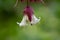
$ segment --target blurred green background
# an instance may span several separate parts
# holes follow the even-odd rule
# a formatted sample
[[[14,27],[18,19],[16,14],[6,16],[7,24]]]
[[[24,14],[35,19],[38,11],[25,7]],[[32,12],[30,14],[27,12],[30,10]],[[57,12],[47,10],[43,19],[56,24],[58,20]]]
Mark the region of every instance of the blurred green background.
[[[41,3],[30,3],[30,5],[34,8],[34,12],[37,17],[41,17],[41,21],[35,25],[30,26],[32,25],[30,25],[22,27],[18,27],[20,26],[16,24],[17,20],[18,22],[22,22],[21,21],[23,17],[23,10],[26,6],[26,2],[23,3],[19,2],[17,7],[15,8],[13,8],[14,4],[15,4],[16,0],[0,0],[0,40],[60,40],[60,0],[44,0],[47,6],[48,7],[45,6]]]

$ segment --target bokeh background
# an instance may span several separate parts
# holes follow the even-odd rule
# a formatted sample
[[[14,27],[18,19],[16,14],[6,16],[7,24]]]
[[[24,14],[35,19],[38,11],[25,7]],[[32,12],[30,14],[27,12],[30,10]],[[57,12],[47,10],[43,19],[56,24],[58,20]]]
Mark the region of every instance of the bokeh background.
[[[21,21],[23,17],[23,10],[26,6],[26,2],[22,2],[24,3],[19,2],[17,7],[15,8],[14,9],[14,5],[16,1],[17,0],[0,0],[0,40],[60,40],[60,0],[44,0],[44,1],[46,5],[45,7],[42,3],[30,3],[30,6],[32,6],[34,10],[34,13],[38,18],[41,17],[41,21],[35,25],[33,25],[31,26],[30,24],[26,26],[22,27],[21,27],[15,23],[18,21],[18,22],[22,22]]]

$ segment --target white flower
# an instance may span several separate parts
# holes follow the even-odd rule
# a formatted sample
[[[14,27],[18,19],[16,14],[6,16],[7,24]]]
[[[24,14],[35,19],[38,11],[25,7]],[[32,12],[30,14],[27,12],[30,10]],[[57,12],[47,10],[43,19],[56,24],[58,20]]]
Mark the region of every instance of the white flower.
[[[29,21],[27,14],[26,16],[25,14],[20,24],[18,21],[17,23],[20,27],[21,26],[26,26],[28,24],[27,21]],[[32,21],[29,23],[32,24],[32,25],[37,23],[41,20],[37,18],[36,19],[35,15],[32,15]]]
[[[35,24],[39,22],[41,18],[38,19],[38,17],[37,19],[35,15],[32,15],[32,19],[31,24]]]
[[[29,6],[27,6],[24,10],[24,15],[22,20],[21,23],[17,22],[18,25],[19,23],[19,26],[26,26],[28,24],[27,21],[30,22],[31,26],[32,25],[37,23],[41,20],[37,18],[36,17],[33,12],[32,8]]]
[[[18,25],[19,23],[19,26],[23,26],[27,25],[26,20],[27,20],[27,16],[25,15],[22,20],[21,23],[17,22]]]

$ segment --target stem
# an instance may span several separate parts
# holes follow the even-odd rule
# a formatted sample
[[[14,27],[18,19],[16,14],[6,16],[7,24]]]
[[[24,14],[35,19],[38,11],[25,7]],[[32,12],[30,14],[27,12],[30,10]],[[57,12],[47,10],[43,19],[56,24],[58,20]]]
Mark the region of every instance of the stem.
[[[45,2],[42,0],[41,1],[44,6],[46,6]]]
[[[29,6],[28,0],[27,1],[27,6]]]
[[[17,6],[18,2],[18,0],[17,0],[14,6],[14,8]]]

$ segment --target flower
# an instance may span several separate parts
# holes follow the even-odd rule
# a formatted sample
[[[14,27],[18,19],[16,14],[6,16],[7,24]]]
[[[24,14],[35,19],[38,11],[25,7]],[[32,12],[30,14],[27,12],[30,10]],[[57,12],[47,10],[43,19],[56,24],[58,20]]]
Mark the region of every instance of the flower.
[[[28,6],[24,9],[23,13],[24,11],[24,15],[22,20],[20,24],[19,22],[16,23],[20,25],[18,26],[23,26],[27,25],[27,21],[29,21],[31,25],[32,25],[37,23],[41,20],[37,18],[36,17],[34,14],[33,9],[29,6]]]

